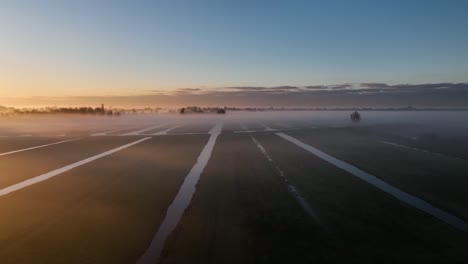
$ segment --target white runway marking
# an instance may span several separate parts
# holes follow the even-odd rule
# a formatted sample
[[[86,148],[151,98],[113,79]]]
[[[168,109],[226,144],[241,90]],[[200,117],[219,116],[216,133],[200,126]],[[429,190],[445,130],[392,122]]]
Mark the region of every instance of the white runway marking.
[[[166,135],[171,131],[183,125],[176,125],[174,126],[169,128],[155,133],[154,134],[150,134],[154,136]]]
[[[12,154],[26,151],[36,149],[60,144],[77,140],[80,138],[75,138],[77,139],[73,139],[62,141],[46,144],[32,147],[16,150],[3,153],[0,153],[0,156],[3,156]]]
[[[265,130],[242,130],[240,131],[232,131],[235,133],[248,133],[261,132],[265,132]]]
[[[146,131],[148,131],[159,128],[163,126],[167,125],[167,123],[162,123],[164,124],[159,124],[154,126],[148,127],[135,131],[134,131],[127,133],[121,135],[121,136],[125,136],[140,135],[140,133],[142,133]]]
[[[294,185],[293,186],[289,180],[288,180],[283,171],[270,156],[265,149],[252,135],[251,138],[256,145],[260,150],[262,153],[272,165],[278,173],[288,188],[289,193],[292,195],[306,213],[311,217],[319,224],[323,227],[325,227],[320,220],[317,215],[312,208],[303,197]]]
[[[141,139],[125,145],[119,147],[105,152],[85,159],[81,161],[76,162],[61,168],[52,171],[35,177],[2,189],[0,189],[0,196],[2,196],[29,186],[46,180],[61,174],[72,169],[83,165],[98,159],[109,155],[132,146],[151,138],[147,137],[142,139]]]
[[[274,129],[264,124],[261,125],[266,129],[263,131],[277,131],[277,129]]]
[[[433,152],[426,150],[413,147],[411,147],[395,143],[391,142],[383,141],[377,141],[384,144],[391,145],[397,147],[408,149],[412,150],[426,153],[434,155],[441,156],[449,157],[449,156],[448,156],[438,153]],[[450,157],[451,158],[456,158],[454,157]]]
[[[215,126],[210,132],[210,137],[208,142],[203,149],[198,158],[197,162],[186,177],[174,200],[167,210],[166,215],[150,245],[146,251],[137,262],[137,264],[150,264],[157,263],[158,261],[165,242],[167,238],[176,227],[186,209],[189,205],[196,189],[196,185],[200,176],[207,164],[209,160],[217,138],[221,134],[222,128],[222,124],[220,123]]]
[[[109,131],[108,131],[97,133],[92,134],[91,136],[103,136],[113,133],[125,130],[130,129],[130,127],[125,127],[127,128],[122,128]]]
[[[380,179],[357,168],[351,165],[333,157],[284,133],[275,133],[279,136],[304,149],[322,159],[351,174],[364,181],[404,202],[441,220],[456,228],[465,232],[468,232],[468,223],[463,220],[440,209],[419,198],[409,194],[385,182]]]
[[[165,134],[168,135],[174,136],[179,135],[207,135],[210,133],[208,132],[183,132],[184,133],[179,133]]]
[[[236,133],[249,133],[266,132],[274,132],[283,131],[287,131],[296,130],[294,129],[278,129],[268,130],[262,129],[264,130],[247,130],[235,131],[232,132]]]

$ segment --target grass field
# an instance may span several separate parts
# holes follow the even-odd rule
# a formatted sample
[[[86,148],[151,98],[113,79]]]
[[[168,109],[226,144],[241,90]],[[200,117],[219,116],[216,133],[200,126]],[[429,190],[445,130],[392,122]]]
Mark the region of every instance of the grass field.
[[[463,186],[468,186],[468,163],[464,160],[417,151],[407,149],[381,143],[371,139],[365,135],[357,135],[344,129],[337,129],[333,131],[325,129],[311,132],[296,132],[291,134],[322,149],[326,152],[342,159],[400,188],[416,194],[421,197],[448,210],[463,216],[468,220],[468,194]]]
[[[468,233],[458,226],[437,218],[413,205],[397,198],[278,135],[283,133],[357,168],[410,195],[419,198],[465,224],[468,220],[468,160],[461,150],[465,137],[462,132],[434,130],[428,134],[428,126],[401,124],[363,124],[356,126],[322,118],[302,119],[293,115],[287,118],[250,118],[210,116],[206,118],[165,116],[158,118],[130,117],[126,119],[81,121],[81,125],[70,126],[65,120],[53,119],[25,125],[32,120],[2,123],[0,132],[0,263],[137,263],[191,263],[415,263],[468,263]],[[163,246],[157,257],[143,260],[139,258],[151,249],[151,244],[165,219],[177,227],[165,237]],[[194,195],[180,191],[186,176],[196,173]],[[167,220],[169,210],[182,210],[182,217]],[[189,200],[189,207],[177,207],[179,197]],[[215,137],[213,128],[222,124],[222,133]],[[200,162],[202,155],[209,155],[206,166]]]
[[[177,137],[151,139],[143,145],[136,146],[73,170],[48,181],[0,198],[2,217],[0,221],[0,257],[3,263],[33,263],[37,261],[44,263],[105,263],[128,263],[134,261],[144,250],[162,220],[166,209],[191,166],[195,162],[200,148],[207,136],[188,136],[183,138]],[[122,138],[112,139],[115,143]]]
[[[260,263],[283,262],[293,259],[300,259],[304,264],[324,260],[326,254],[311,250],[311,247],[321,247],[327,242],[320,229],[314,224],[294,201],[287,191],[281,180],[252,142],[249,135],[241,135],[227,135],[219,140],[218,144],[213,154],[213,158],[203,174],[196,194],[193,199],[191,207],[186,213],[179,229],[169,240],[168,246],[164,254],[163,263]]]

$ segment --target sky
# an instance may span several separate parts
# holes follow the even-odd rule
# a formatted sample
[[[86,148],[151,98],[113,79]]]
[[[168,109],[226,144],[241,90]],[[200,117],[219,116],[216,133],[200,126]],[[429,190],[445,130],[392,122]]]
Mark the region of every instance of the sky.
[[[336,0],[318,1],[209,1],[173,0],[169,1],[77,0],[5,0],[0,2],[0,104],[35,105],[86,103],[104,99],[116,104],[138,105],[138,98],[152,97],[153,101],[144,100],[145,104],[185,104],[196,96],[206,98],[199,103],[211,104],[224,91],[226,96],[256,97],[252,104],[282,105],[281,96],[273,100],[274,95],[289,92],[277,87],[292,86],[301,88],[292,95],[302,95],[308,86],[321,86],[327,92],[335,85],[349,84],[348,89],[360,90],[363,83],[385,84],[390,87],[399,87],[403,84],[439,84],[443,87],[454,84],[457,88],[453,102],[446,94],[431,99],[445,98],[444,105],[454,103],[461,93],[468,97],[468,90],[455,85],[468,82],[468,1],[443,0],[341,1]],[[329,103],[337,106],[345,101],[340,99]],[[241,104],[245,99],[228,101],[232,104]],[[239,87],[244,95],[233,94]],[[348,105],[356,99],[347,99]],[[287,104],[295,104],[292,98]]]

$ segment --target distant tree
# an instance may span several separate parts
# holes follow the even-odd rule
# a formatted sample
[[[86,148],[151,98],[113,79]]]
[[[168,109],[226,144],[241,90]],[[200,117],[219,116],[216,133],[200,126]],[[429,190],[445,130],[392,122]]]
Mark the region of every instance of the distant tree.
[[[350,115],[350,117],[352,121],[353,122],[358,123],[356,122],[360,122],[361,118],[361,116],[359,112],[356,111],[354,112]]]

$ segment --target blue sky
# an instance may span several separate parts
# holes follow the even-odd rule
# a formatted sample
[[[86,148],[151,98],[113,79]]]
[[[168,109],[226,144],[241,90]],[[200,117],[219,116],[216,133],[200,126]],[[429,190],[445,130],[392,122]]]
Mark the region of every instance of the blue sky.
[[[0,79],[4,84],[0,96],[51,95],[85,95],[102,94],[109,95],[134,94],[155,89],[173,89],[187,87],[254,86],[305,85],[374,82],[383,82],[391,84],[406,83],[468,82],[468,1],[222,1],[104,1],[54,1],[50,0],[36,1],[7,0],[0,3],[0,30],[2,37],[0,44],[0,67],[7,70],[0,74]]]

